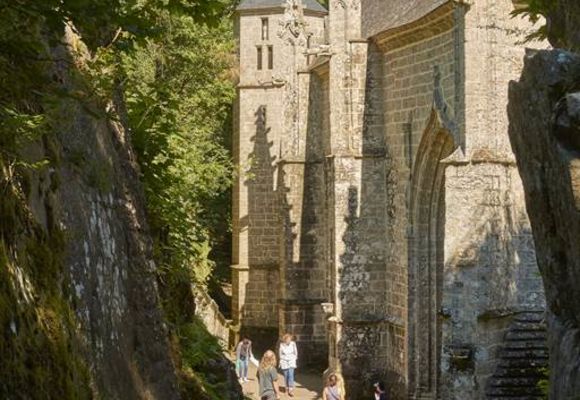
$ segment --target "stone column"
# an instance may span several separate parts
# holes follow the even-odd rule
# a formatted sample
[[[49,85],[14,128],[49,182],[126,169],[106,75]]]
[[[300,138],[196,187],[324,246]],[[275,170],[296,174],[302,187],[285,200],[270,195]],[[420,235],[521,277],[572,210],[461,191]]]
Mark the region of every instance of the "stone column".
[[[331,233],[331,287],[334,306],[333,314],[329,319],[330,343],[330,369],[342,372],[345,378],[349,398],[362,398],[371,386],[373,380],[379,379],[385,369],[387,353],[384,344],[386,289],[385,274],[386,270],[384,241],[385,233],[385,167],[384,140],[375,140],[373,131],[365,129],[365,103],[367,99],[368,43],[360,37],[361,19],[361,5],[359,0],[337,0],[330,3],[330,22],[329,27],[333,54],[330,63],[330,152],[327,156],[329,181],[328,196]]]

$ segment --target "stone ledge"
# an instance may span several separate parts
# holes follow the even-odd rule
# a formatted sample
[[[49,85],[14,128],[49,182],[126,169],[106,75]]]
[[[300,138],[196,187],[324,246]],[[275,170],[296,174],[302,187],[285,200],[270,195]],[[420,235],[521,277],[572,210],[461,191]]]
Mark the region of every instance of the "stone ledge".
[[[405,328],[405,322],[401,319],[394,316],[388,316],[378,319],[362,319],[358,320],[350,319],[341,319],[337,317],[332,317],[328,318],[328,322],[336,324],[351,326],[364,326],[375,325],[388,324],[397,327],[401,328]]]
[[[506,154],[502,152],[491,149],[479,148],[472,151],[467,156],[461,155],[457,155],[454,153],[449,157],[441,161],[442,164],[456,166],[486,164],[495,164],[516,167],[516,161],[513,155]]]
[[[257,84],[238,84],[237,87],[239,89],[264,89],[281,88],[285,86],[286,82],[277,83],[275,82],[263,82],[265,83]]]
[[[298,158],[292,159],[285,158],[278,161],[278,165],[293,164],[321,164],[325,161],[323,160],[307,160]]]
[[[309,306],[316,305],[321,306],[321,310],[323,309],[322,308],[321,304],[327,302],[327,300],[325,299],[279,299],[278,304],[282,305],[291,306]]]
[[[362,38],[353,38],[348,40],[348,42],[352,44],[353,43],[362,43],[366,44],[369,43],[369,40],[361,37]]]
[[[328,159],[339,158],[344,158],[365,159],[379,159],[386,158],[387,156],[386,151],[385,153],[375,154],[350,153],[334,154],[324,156]]]
[[[491,309],[482,312],[477,315],[477,319],[483,321],[498,319],[515,316],[519,314],[534,313],[544,313],[544,311],[536,309],[531,308],[519,307],[513,308]]]
[[[244,9],[236,9],[235,14],[242,16],[261,16],[271,14],[284,14],[285,10],[285,6],[281,5],[281,6],[264,7]],[[320,11],[314,10],[307,8],[303,8],[303,14],[306,16],[313,16],[324,17],[328,15],[328,11]]]
[[[246,265],[236,264],[234,265],[230,265],[230,268],[234,270],[240,271],[261,270],[278,270],[280,265],[276,264],[260,264]]]

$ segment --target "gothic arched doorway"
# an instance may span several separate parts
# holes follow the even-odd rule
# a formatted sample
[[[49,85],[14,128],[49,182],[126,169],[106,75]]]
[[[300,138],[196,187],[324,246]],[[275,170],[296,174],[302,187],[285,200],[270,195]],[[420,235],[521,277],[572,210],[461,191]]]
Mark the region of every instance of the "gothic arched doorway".
[[[438,123],[438,117],[434,111],[421,141],[412,171],[411,177],[409,254],[409,373],[412,398],[437,398],[439,382],[441,353],[441,323],[439,319],[439,311],[441,307],[444,256],[445,216],[445,165],[440,161],[452,154],[455,147],[452,135]]]

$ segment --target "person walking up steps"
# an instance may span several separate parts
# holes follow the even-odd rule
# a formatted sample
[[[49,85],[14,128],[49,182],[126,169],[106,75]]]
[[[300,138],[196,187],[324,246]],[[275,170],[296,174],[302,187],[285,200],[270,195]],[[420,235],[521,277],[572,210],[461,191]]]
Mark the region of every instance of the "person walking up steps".
[[[297,366],[297,361],[298,355],[296,343],[292,339],[292,335],[286,333],[283,337],[279,350],[280,363],[280,367],[283,373],[285,380],[286,390],[289,396],[293,398],[293,392],[295,384],[294,381],[294,372]]]
[[[278,373],[276,369],[276,356],[274,352],[269,350],[264,353],[259,365],[257,375],[259,390],[259,400],[278,400],[280,399],[278,383],[277,384],[278,377]]]
[[[323,393],[323,400],[346,400],[346,396],[344,386],[344,382],[341,375],[337,373],[331,373],[328,377]]]
[[[250,359],[253,358],[252,347],[252,342],[247,338],[243,338],[239,343],[236,349],[236,362],[237,370],[240,381],[240,383],[244,383],[248,381],[248,370]]]

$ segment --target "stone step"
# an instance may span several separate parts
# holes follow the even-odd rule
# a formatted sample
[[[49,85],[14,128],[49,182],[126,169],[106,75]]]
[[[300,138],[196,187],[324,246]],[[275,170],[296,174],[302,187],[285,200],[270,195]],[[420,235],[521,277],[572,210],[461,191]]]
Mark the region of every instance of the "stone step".
[[[540,368],[534,367],[512,368],[499,367],[496,371],[493,377],[503,378],[507,378],[538,377],[543,377],[544,375]]]
[[[548,349],[546,348],[537,349],[525,348],[516,349],[510,348],[505,348],[500,351],[500,357],[507,359],[523,359],[521,358],[530,359],[547,359],[549,354]]]
[[[525,400],[538,400],[544,398],[541,389],[537,387],[538,381],[546,376],[542,369],[548,366],[547,335],[542,313],[536,315],[521,315],[512,323],[506,336],[504,346],[499,353],[500,360],[494,375],[487,381],[486,395],[488,399]]]
[[[506,343],[503,349],[508,350],[517,350],[526,349],[533,350],[541,350],[548,349],[546,342],[539,340],[533,341],[511,341]]]
[[[510,330],[506,335],[506,341],[510,342],[511,341],[547,341],[547,333],[544,331],[534,331]]]
[[[520,377],[492,377],[487,383],[492,387],[535,387],[542,376],[531,376],[527,375]]]
[[[540,388],[534,387],[489,387],[486,394],[489,396],[542,396],[542,392]]]
[[[546,325],[540,322],[514,322],[510,328],[510,330],[515,331],[540,331],[544,332],[547,330]]]
[[[510,368],[527,368],[532,367],[539,368],[543,368],[548,366],[548,358],[543,359],[536,359],[532,360],[526,359],[501,359],[498,365],[499,367]]]
[[[487,382],[486,399],[523,400],[539,400],[543,398],[542,390],[537,386],[539,380],[545,377],[543,369],[548,366],[549,352],[547,346],[547,336],[544,312],[526,313],[517,315],[512,322],[504,339],[504,344],[499,352],[499,362],[493,375]]]
[[[531,312],[529,313],[525,313],[519,314],[514,317],[514,321],[519,322],[538,322],[546,324],[545,323],[545,313],[543,312]]]

